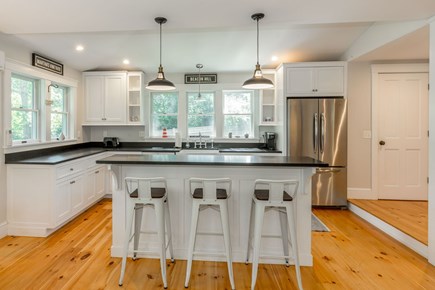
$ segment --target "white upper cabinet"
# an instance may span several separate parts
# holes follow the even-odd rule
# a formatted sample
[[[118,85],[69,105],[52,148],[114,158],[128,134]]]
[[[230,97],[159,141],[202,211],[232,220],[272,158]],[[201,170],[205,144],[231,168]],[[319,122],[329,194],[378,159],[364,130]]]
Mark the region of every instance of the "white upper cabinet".
[[[324,63],[307,63],[285,64],[285,96],[345,96],[345,79],[346,69],[344,62],[326,62]]]
[[[85,115],[85,123],[88,124],[108,125],[127,124],[127,116],[127,90],[126,86],[127,82],[127,72],[85,72],[84,75],[85,101],[86,106]]]

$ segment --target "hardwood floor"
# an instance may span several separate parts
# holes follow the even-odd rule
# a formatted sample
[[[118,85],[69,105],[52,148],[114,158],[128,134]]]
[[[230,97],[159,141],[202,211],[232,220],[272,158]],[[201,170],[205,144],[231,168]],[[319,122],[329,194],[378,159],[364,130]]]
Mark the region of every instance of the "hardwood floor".
[[[47,238],[7,237],[0,240],[0,289],[163,289],[160,274],[158,259],[140,259],[136,261],[128,260],[123,288],[117,285],[120,269],[120,258],[110,258],[111,232],[111,200],[103,200],[57,232]],[[349,211],[316,209],[315,214],[330,228],[331,232],[313,232],[313,247],[314,267],[302,267],[302,278],[305,289],[435,289],[435,267],[431,265],[423,258],[373,227]],[[190,289],[230,289],[226,264],[221,262],[210,262],[194,261]],[[288,268],[283,265],[260,265],[256,289],[296,289],[296,280],[293,267]],[[184,289],[186,261],[178,260],[173,264],[168,261],[168,289]],[[250,289],[251,266],[240,263],[234,263],[236,289]]]
[[[428,205],[427,201],[414,201],[392,200],[360,200],[352,199],[348,201],[361,208],[385,222],[405,233],[424,244],[428,246]]]

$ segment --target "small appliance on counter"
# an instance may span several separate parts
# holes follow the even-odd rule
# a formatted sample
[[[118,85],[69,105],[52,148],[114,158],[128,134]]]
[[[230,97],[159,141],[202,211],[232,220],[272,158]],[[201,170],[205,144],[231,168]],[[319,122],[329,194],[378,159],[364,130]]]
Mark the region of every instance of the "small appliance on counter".
[[[265,132],[264,135],[264,142],[265,140],[264,148],[270,150],[276,150],[276,145],[277,133],[273,132]]]
[[[104,147],[109,148],[115,148],[119,147],[120,144],[119,139],[118,137],[104,137],[103,141],[104,145]]]

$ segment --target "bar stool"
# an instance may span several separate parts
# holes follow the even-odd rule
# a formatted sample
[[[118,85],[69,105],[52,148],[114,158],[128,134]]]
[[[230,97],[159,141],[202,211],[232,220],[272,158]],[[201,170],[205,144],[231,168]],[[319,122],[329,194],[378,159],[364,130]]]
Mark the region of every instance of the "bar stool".
[[[169,247],[169,252],[172,262],[174,262],[173,254],[170,219],[169,208],[169,202],[167,196],[167,190],[166,181],[164,177],[148,178],[141,178],[125,177],[126,191],[128,197],[126,203],[126,215],[127,219],[121,270],[119,285],[122,287],[130,241],[134,238],[133,257],[134,261],[139,253],[146,252],[138,250],[139,238],[141,233],[141,225],[144,206],[150,206],[154,207],[156,218],[157,234],[159,242],[159,250],[161,271],[164,288],[167,289],[166,268],[166,251]],[[168,244],[166,244],[165,233],[165,220],[168,238]],[[134,232],[132,236],[133,215],[135,223]]]
[[[228,199],[231,194],[231,178],[217,178],[213,179],[195,178],[189,178],[189,186],[193,201],[192,206],[192,213],[190,235],[188,247],[188,259],[185,283],[185,288],[188,288],[190,277],[196,237],[199,212],[204,209],[210,207],[220,211],[224,242],[231,289],[235,289],[232,262],[229,225],[228,204]]]
[[[262,234],[262,229],[265,210],[266,211],[271,209],[279,211],[281,230],[281,236],[275,236],[282,238],[284,252],[284,256],[278,256],[278,258],[284,258],[287,266],[289,266],[289,249],[288,230],[289,228],[292,253],[292,257],[294,258],[298,287],[302,290],[302,285],[299,260],[298,253],[298,249],[296,232],[294,203],[293,200],[297,192],[299,182],[295,180],[271,180],[257,179],[255,183],[252,201],[249,228],[248,243],[246,259],[246,264],[248,264],[250,252],[252,231],[254,231],[253,255],[251,289],[254,290],[258,271],[258,266],[260,255],[260,246]]]

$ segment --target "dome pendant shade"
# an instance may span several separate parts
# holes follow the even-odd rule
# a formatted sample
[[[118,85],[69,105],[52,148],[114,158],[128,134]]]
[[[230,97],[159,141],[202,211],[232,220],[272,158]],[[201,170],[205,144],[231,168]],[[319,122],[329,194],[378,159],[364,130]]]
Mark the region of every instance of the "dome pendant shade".
[[[163,69],[163,68],[160,64],[157,78],[149,82],[146,88],[150,90],[158,90],[163,91],[172,90],[176,89],[175,85],[170,81],[166,79],[165,80]]]
[[[166,80],[164,74],[162,64],[162,24],[166,23],[168,19],[161,17],[157,17],[154,21],[160,25],[160,64],[159,66],[157,78],[149,82],[146,88],[150,90],[165,91],[172,90],[176,89],[175,85],[171,82],[168,80]]]
[[[263,13],[256,13],[251,16],[251,18],[257,22],[257,62],[253,77],[245,81],[242,87],[246,89],[262,89],[273,88],[274,86],[273,82],[271,80],[264,78],[260,67],[259,60],[259,20],[265,17]]]
[[[254,73],[253,77],[247,80],[243,83],[242,87],[246,89],[262,89],[273,88],[274,86],[273,82],[270,80],[266,78],[264,78],[259,64],[257,64]]]

